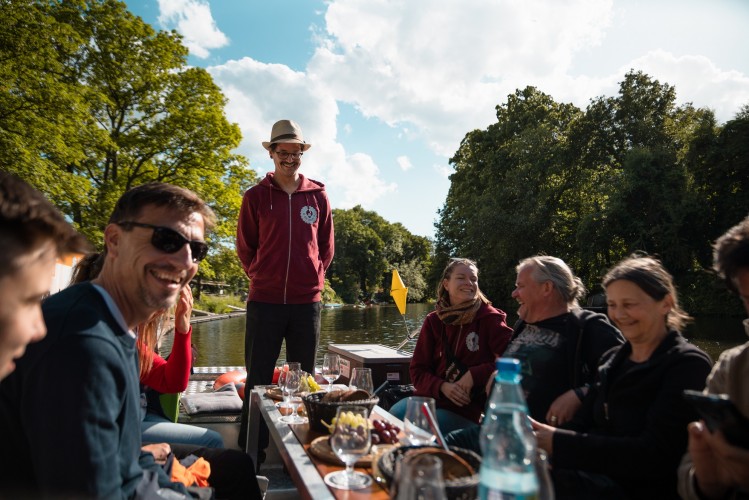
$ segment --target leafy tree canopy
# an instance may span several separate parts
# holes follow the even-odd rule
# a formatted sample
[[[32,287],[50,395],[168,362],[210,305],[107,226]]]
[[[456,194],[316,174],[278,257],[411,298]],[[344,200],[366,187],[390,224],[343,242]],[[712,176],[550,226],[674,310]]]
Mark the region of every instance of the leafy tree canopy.
[[[127,10],[124,3],[114,0],[98,0],[54,2],[13,0],[0,3],[0,15],[3,19],[0,38],[0,168],[16,172],[46,194],[93,243],[101,245],[102,232],[117,198],[129,188],[150,181],[173,183],[194,190],[213,207],[218,217],[218,227],[208,238],[216,244],[207,262],[200,268],[205,278],[239,279],[238,264],[227,258],[226,244],[232,246],[242,193],[257,180],[246,159],[232,152],[242,139],[238,126],[225,119],[226,98],[205,70],[186,66],[187,50],[176,32],[157,31]]]
[[[348,303],[375,299],[380,300],[389,300],[390,279],[393,269],[397,269],[403,280],[409,288],[408,299],[412,301],[420,301],[426,298],[427,283],[425,276],[430,259],[431,243],[427,238],[412,235],[399,223],[391,224],[374,212],[364,210],[360,205],[348,210],[334,209],[333,214],[335,224],[336,254],[328,274],[331,284],[338,294]]]
[[[468,132],[451,162],[455,169],[446,201],[439,214],[433,264],[428,274],[433,282],[451,255],[476,259],[479,266],[481,288],[499,305],[510,303],[518,260],[536,254],[555,255],[567,261],[593,292],[607,268],[636,250],[659,256],[701,311],[725,312],[725,296],[715,293],[705,274],[710,265],[710,242],[745,215],[749,204],[749,134],[749,105],[722,127],[718,126],[710,109],[675,104],[676,89],[634,69],[625,75],[616,96],[594,98],[585,110],[560,102],[531,86],[517,91],[497,108],[497,122],[485,129]]]

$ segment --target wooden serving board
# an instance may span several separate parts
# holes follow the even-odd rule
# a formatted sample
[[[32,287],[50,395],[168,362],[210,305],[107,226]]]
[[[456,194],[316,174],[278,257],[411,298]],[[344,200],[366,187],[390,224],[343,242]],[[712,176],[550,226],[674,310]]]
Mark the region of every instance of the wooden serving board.
[[[329,436],[321,436],[312,441],[309,448],[309,452],[315,457],[327,463],[335,465],[343,466],[345,465],[338,457],[329,445]],[[355,463],[354,467],[370,467],[372,463],[372,454],[367,454],[362,457]]]

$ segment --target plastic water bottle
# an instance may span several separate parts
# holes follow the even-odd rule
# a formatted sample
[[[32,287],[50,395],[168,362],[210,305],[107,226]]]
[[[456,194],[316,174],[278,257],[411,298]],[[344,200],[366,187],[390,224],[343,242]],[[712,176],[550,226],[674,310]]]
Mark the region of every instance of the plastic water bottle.
[[[537,445],[528,416],[528,411],[520,382],[520,361],[510,358],[500,358],[497,362],[497,373],[495,384],[481,428],[480,440],[483,456],[480,471],[479,498],[492,500],[507,499],[519,500],[539,498],[539,480],[535,467]]]

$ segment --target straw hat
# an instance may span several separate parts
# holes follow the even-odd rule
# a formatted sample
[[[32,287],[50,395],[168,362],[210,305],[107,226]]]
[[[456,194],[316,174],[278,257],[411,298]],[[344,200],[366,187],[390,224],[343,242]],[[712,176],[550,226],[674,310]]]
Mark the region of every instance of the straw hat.
[[[262,144],[266,150],[270,150],[270,145],[278,143],[292,143],[302,145],[302,151],[308,150],[312,145],[305,142],[303,136],[300,126],[295,122],[291,120],[279,120],[272,127],[270,142],[263,141]]]

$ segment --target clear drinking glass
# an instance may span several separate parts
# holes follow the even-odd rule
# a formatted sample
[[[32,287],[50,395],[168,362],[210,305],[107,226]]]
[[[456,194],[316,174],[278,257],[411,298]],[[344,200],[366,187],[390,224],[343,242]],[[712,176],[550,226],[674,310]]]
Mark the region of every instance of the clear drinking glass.
[[[303,407],[303,403],[302,396],[309,394],[309,391],[303,391],[301,387],[309,385],[304,383],[309,374],[303,370],[299,370],[300,382],[300,386],[298,391],[291,395],[290,402],[293,413],[292,415],[293,423],[298,424],[307,423],[309,418],[300,416],[299,409]]]
[[[303,423],[307,421],[296,415],[296,408],[301,402],[301,398],[295,394],[299,391],[301,380],[301,370],[300,363],[296,362],[289,362],[287,371],[281,373],[279,377],[279,384],[282,390],[285,403],[292,409],[292,414],[280,418],[279,421],[289,424]]]
[[[442,469],[442,462],[437,456],[428,454],[419,454],[412,456],[405,456],[396,466],[396,480],[394,484],[397,489],[396,493],[391,492],[391,496],[398,500],[447,500]]]
[[[340,359],[338,354],[330,353],[324,354],[324,356],[321,374],[326,381],[328,381],[328,386],[327,391],[330,392],[333,382],[339,378],[340,374]]]
[[[333,451],[346,466],[345,470],[333,472],[326,475],[324,479],[325,483],[335,488],[349,490],[365,488],[372,484],[372,478],[368,475],[360,472],[354,471],[353,467],[357,460],[368,453],[371,441],[370,431],[367,420],[369,412],[366,407],[358,406],[342,406],[337,409],[335,430],[330,438],[330,445]]]
[[[414,396],[407,398],[407,407],[404,419],[404,432],[407,439],[411,445],[427,445],[436,441],[436,436],[431,427],[428,419],[424,412],[423,408],[424,404],[428,405],[432,415],[436,416],[436,407],[434,398]]]
[[[349,389],[359,389],[366,390],[371,395],[373,394],[374,390],[372,378],[372,373],[370,368],[363,368],[355,367],[353,370],[349,385]]]

